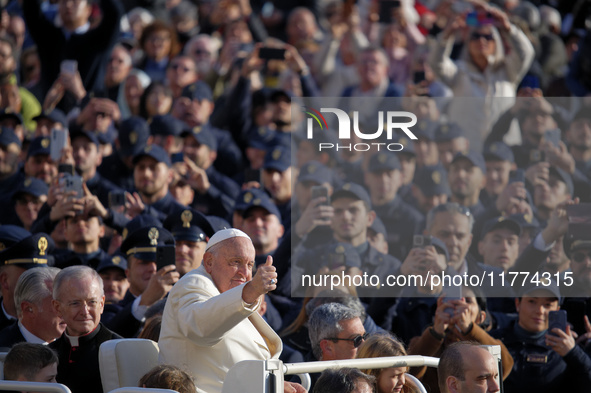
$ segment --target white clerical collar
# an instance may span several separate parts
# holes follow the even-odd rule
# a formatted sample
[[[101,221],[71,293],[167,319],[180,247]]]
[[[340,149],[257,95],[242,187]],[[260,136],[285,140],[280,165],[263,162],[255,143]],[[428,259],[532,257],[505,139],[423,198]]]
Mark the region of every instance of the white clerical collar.
[[[70,343],[71,347],[78,347],[79,345],[79,340],[80,336],[71,336],[67,334],[67,332],[66,331],[65,335],[68,339]]]
[[[21,333],[25,339],[28,343],[40,344],[47,345],[48,343],[40,338],[36,336],[26,329],[22,323],[20,319],[18,322],[18,326]]]

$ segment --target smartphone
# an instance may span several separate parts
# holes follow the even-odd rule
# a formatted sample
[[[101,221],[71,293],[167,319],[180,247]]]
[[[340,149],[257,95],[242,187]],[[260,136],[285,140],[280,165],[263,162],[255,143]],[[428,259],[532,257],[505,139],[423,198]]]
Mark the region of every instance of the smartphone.
[[[255,181],[261,184],[262,182],[261,174],[261,170],[259,169],[246,168],[244,171],[244,183],[248,182]]]
[[[466,24],[470,27],[478,27],[493,24],[494,20],[490,13],[484,13],[473,11],[466,14]]]
[[[63,179],[64,191],[66,192],[75,191],[76,193],[75,198],[81,198],[83,197],[83,193],[82,182],[83,182],[82,177],[78,176],[79,175],[76,175],[72,176],[67,176]]]
[[[62,173],[67,174],[72,176],[75,174],[74,170],[74,166],[70,164],[59,164],[58,167],[58,173]]]
[[[259,58],[265,60],[284,60],[285,58],[285,49],[281,48],[279,48],[263,47],[259,49]]]
[[[157,270],[160,270],[162,267],[175,264],[175,245],[163,245],[156,248],[156,262]]]
[[[452,5],[452,11],[457,14],[462,14],[466,12],[472,11],[473,7],[472,5],[467,2],[463,1],[454,1]]]
[[[112,191],[108,193],[108,198],[109,208],[115,208],[121,206],[125,206],[126,199],[125,196],[125,191]]]
[[[580,203],[573,205],[568,205],[565,207],[568,218],[569,223],[591,223],[591,203]]]
[[[330,203],[328,188],[325,186],[313,186],[311,189],[311,199],[314,199],[320,197],[324,197],[326,198],[325,202],[321,203],[321,205],[329,205]]]
[[[184,153],[182,152],[178,152],[180,153],[175,153],[171,155],[171,162],[172,164],[180,162],[184,162]]]
[[[518,169],[510,172],[509,183],[520,182],[525,183],[525,173],[523,169]]]
[[[396,2],[391,0],[381,0],[379,3],[379,23],[386,24],[391,24],[393,21],[393,9],[400,7],[400,3],[398,0],[398,6],[396,6]]]
[[[418,84],[424,81],[425,79],[425,72],[423,71],[415,71],[413,75],[413,82],[414,84]]]
[[[551,329],[558,328],[566,333],[567,319],[567,314],[565,310],[558,310],[556,311],[550,311],[548,317],[549,322],[548,329],[549,334],[555,335]]]
[[[67,141],[68,132],[65,130],[55,129],[51,129],[50,146],[50,157],[54,162],[58,162],[60,159],[62,154],[62,150],[66,147]]]
[[[545,152],[540,150],[532,150],[530,153],[530,162],[531,164],[535,164],[539,162],[546,161]]]
[[[60,65],[60,72],[62,73],[69,74],[73,74],[77,72],[78,68],[78,64],[76,60],[63,60]]]
[[[328,255],[328,268],[331,270],[335,269],[342,266],[346,266],[346,258],[344,254],[340,253],[332,253]]]
[[[452,286],[446,287],[442,290],[445,295],[444,302],[447,302],[453,300],[457,300],[461,299],[462,295],[462,287],[453,285]],[[449,307],[443,310],[451,316],[453,316],[454,308],[450,307]]]
[[[558,148],[560,148],[561,134],[561,130],[559,129],[554,129],[550,130],[546,130],[544,136],[544,141],[549,142],[553,145]]]
[[[413,238],[413,248],[422,248],[428,246],[432,244],[431,237],[429,236],[418,235],[414,235]]]

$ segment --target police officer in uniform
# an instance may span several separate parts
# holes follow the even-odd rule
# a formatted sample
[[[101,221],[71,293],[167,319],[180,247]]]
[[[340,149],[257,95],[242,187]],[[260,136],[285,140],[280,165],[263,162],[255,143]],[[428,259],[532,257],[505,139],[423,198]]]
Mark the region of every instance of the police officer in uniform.
[[[27,231],[21,228],[9,225],[1,226],[0,233],[0,247],[2,250],[0,253],[0,281],[3,283],[0,289],[2,293],[0,316],[0,329],[10,325],[16,321],[17,315],[14,299],[14,291],[19,277],[28,269],[53,265],[54,260],[52,255],[54,244],[53,240],[45,233],[39,233],[32,235]]]
[[[207,218],[196,210],[187,208],[178,210],[169,215],[163,224],[166,229],[171,232],[175,240],[175,259],[176,271],[182,276],[192,270],[197,268],[201,265],[207,242],[214,233],[214,229]]]

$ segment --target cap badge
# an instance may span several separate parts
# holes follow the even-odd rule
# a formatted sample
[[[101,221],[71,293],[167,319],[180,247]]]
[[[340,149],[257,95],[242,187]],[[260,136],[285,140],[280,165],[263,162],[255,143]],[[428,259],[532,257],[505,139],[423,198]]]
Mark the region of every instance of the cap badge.
[[[39,255],[43,256],[46,255],[46,251],[48,247],[48,242],[46,237],[40,237],[38,241]]]
[[[190,228],[190,224],[192,219],[193,219],[193,215],[191,211],[189,210],[184,210],[181,215],[181,220],[183,224],[183,228]]]
[[[158,244],[159,232],[156,227],[152,227],[149,231],[148,233],[148,237],[150,240],[150,245],[155,246]]]
[[[434,183],[436,184],[440,184],[441,182],[441,173],[438,171],[434,171],[431,175],[431,177]]]

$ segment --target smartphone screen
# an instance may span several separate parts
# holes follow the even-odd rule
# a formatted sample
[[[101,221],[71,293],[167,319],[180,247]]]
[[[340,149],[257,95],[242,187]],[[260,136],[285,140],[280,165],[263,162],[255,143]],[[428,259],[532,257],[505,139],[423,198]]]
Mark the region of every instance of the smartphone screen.
[[[175,264],[175,245],[163,245],[157,247],[156,252],[156,262],[157,270],[160,270],[162,267]]]
[[[121,206],[125,206],[125,192],[123,191],[110,191],[108,195],[109,207],[111,208],[115,208]]]
[[[552,332],[552,329],[557,328],[565,332],[567,323],[567,314],[565,310],[558,310],[556,311],[550,311],[548,317],[549,324],[548,327],[548,334],[556,335]]]
[[[61,159],[62,151],[66,146],[67,142],[67,130],[53,129],[51,130],[50,149],[50,156],[53,161],[57,162]]]
[[[244,172],[244,182],[257,181],[260,185],[262,182],[261,176],[261,172],[262,171],[249,168],[246,168]]]
[[[73,74],[77,72],[77,66],[78,64],[76,60],[63,60],[60,65],[60,72],[63,73],[69,74]]]
[[[330,204],[328,192],[328,188],[325,186],[313,186],[311,189],[311,199],[314,199],[320,197],[325,197],[326,201],[320,204],[324,205],[328,205]]]
[[[525,183],[525,174],[523,169],[518,169],[510,172],[509,183],[520,182]]]
[[[545,141],[550,143],[554,146],[558,148],[560,148],[561,133],[561,129],[553,129],[551,130],[547,130],[544,135],[544,139]]]
[[[265,60],[284,60],[285,58],[285,49],[281,48],[276,48],[262,47],[259,51],[259,58]]]
[[[445,287],[443,290],[444,296],[445,294],[444,302],[447,302],[453,300],[459,300],[462,296],[462,288],[461,286],[457,286],[451,285],[453,286]],[[454,309],[452,308],[447,308],[446,307],[445,312],[453,316],[453,313]]]

